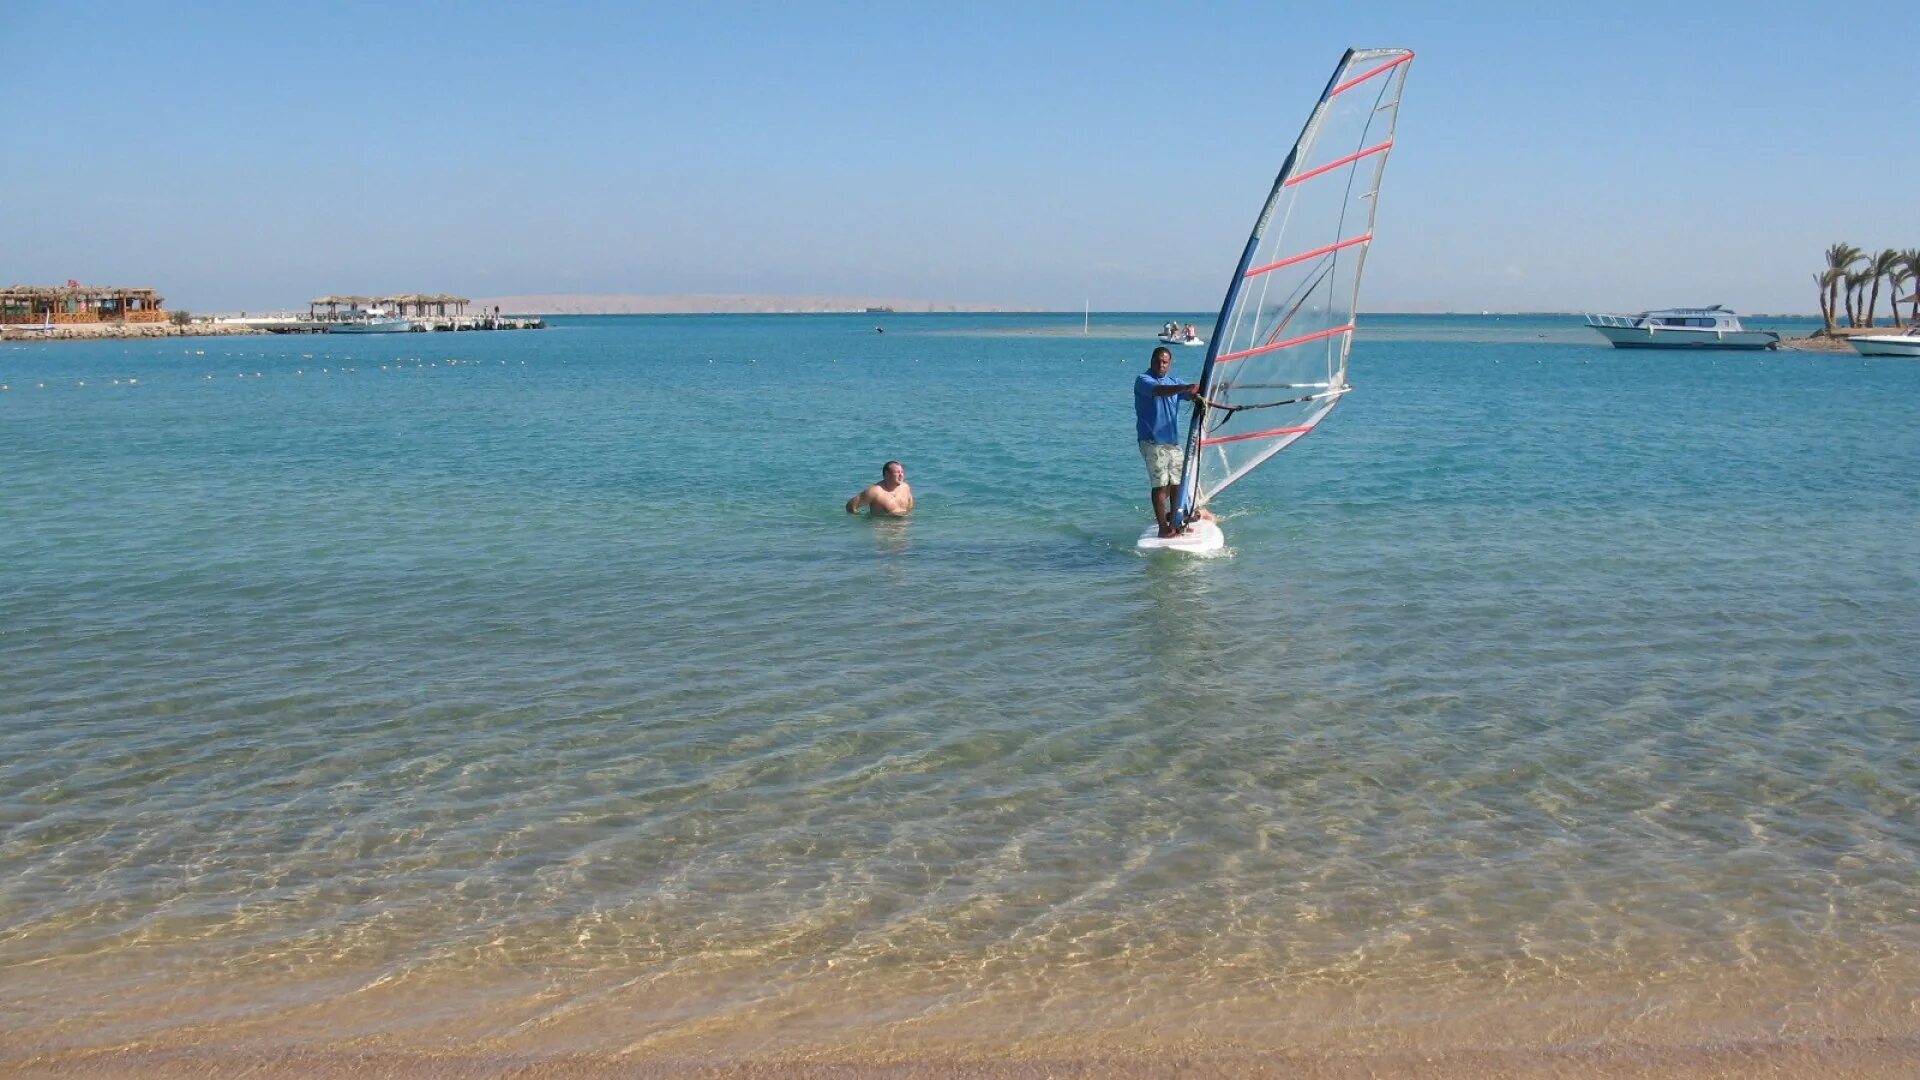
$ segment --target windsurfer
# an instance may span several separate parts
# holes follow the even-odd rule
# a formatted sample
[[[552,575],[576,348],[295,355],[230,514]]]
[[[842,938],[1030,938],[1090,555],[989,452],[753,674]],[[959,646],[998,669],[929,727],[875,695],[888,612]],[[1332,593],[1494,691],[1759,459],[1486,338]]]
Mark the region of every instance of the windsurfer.
[[[907,483],[904,468],[899,462],[890,460],[883,465],[881,481],[871,485],[847,501],[846,513],[857,514],[864,510],[874,515],[905,516],[914,508],[914,501],[911,488]]]
[[[1138,444],[1148,472],[1152,505],[1160,537],[1168,538],[1185,531],[1174,527],[1172,514],[1183,465],[1178,422],[1181,399],[1192,398],[1197,392],[1197,385],[1178,381],[1171,376],[1172,351],[1164,346],[1153,349],[1149,370],[1135,378],[1134,390]]]

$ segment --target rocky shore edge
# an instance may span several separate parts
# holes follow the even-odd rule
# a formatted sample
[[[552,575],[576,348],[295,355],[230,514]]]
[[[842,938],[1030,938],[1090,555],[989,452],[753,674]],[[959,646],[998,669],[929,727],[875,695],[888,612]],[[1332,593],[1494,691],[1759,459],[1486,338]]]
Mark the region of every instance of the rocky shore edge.
[[[248,327],[196,321],[183,324],[159,323],[108,323],[56,325],[48,329],[20,326],[0,326],[0,341],[12,342],[58,340],[87,340],[257,335],[270,332]]]
[[[1831,335],[1823,330],[1804,337],[1782,337],[1779,348],[1799,351],[1810,351],[1852,353],[1849,337],[1894,336],[1917,332],[1909,328],[1895,326],[1868,328],[1837,328]]]

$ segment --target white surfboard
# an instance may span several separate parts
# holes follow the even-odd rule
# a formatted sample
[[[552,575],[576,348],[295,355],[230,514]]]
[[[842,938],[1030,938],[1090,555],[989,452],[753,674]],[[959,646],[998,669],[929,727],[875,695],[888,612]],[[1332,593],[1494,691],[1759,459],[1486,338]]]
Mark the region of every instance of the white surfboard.
[[[1149,526],[1136,543],[1137,550],[1144,552],[1170,551],[1198,555],[1217,554],[1225,549],[1224,536],[1216,521],[1202,519],[1191,523],[1187,533],[1165,538],[1159,537],[1157,526]]]

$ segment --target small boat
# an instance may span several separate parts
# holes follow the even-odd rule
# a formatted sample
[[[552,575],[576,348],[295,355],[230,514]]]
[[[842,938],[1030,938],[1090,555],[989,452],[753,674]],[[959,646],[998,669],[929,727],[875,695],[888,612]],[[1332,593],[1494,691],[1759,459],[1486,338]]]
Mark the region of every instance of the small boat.
[[[1202,346],[1206,344],[1205,340],[1197,336],[1173,335],[1164,334],[1158,335],[1158,340],[1165,344],[1191,346]]]
[[[1898,335],[1869,335],[1848,337],[1848,342],[1858,354],[1872,356],[1897,356],[1920,357],[1920,324]]]
[[[215,325],[268,331],[275,333],[315,333],[325,331],[326,324],[316,320],[289,315],[247,316],[238,316],[215,318]]]
[[[1777,348],[1780,339],[1778,333],[1767,331],[1750,331],[1743,328],[1738,315],[1720,305],[1703,308],[1678,308],[1654,310],[1633,315],[1611,314],[1587,314],[1586,323],[1618,348],[1696,348],[1752,350]]]
[[[348,312],[345,318],[325,321],[324,325],[327,333],[340,334],[403,333],[412,331],[415,327],[411,320],[395,316],[392,311],[378,306],[364,309],[354,309]]]

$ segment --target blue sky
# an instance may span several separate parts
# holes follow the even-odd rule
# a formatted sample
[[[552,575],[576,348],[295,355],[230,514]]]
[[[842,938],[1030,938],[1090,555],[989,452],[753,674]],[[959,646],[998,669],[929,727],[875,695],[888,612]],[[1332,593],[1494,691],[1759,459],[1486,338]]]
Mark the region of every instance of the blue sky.
[[[1369,310],[1570,310],[1721,302],[1749,312],[1813,311],[1811,275],[1827,243],[1920,248],[1920,137],[1909,9],[1898,4],[1613,4],[1552,13],[1532,4],[1198,4],[346,4],[10,5],[0,19],[0,92],[25,103],[0,150],[0,281],[154,284],[177,306],[201,311],[293,306],[324,292],[445,291],[464,294],[732,292],[874,296],[1108,310],[1212,309],[1269,183],[1340,51],[1349,45],[1416,49],[1363,302]]]

